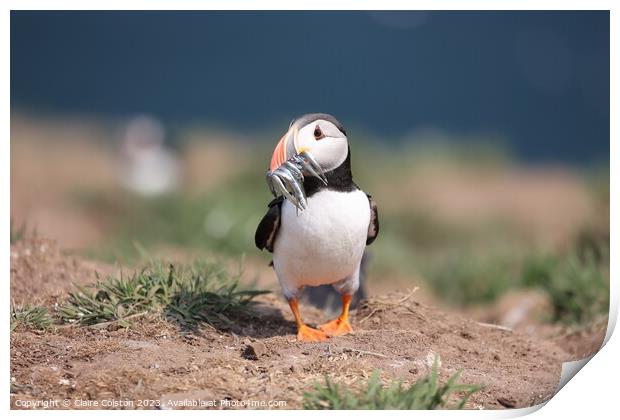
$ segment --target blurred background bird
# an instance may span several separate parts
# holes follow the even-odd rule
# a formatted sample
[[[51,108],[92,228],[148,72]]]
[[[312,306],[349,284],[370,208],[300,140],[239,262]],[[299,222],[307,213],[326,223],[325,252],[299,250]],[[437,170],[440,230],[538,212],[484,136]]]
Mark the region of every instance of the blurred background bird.
[[[165,145],[165,130],[162,124],[154,118],[146,115],[141,115],[133,118],[127,123],[121,148],[123,168],[120,172],[122,184],[128,189],[143,196],[155,196],[170,192],[176,189],[179,184],[181,172],[180,164],[175,153]]]

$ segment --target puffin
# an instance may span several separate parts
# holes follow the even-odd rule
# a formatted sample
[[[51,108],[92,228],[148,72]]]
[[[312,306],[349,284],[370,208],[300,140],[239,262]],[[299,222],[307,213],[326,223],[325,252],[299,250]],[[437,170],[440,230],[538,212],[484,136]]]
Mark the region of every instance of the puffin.
[[[361,262],[366,246],[372,244],[379,232],[377,203],[354,182],[351,167],[351,152],[346,131],[340,122],[332,115],[321,113],[303,115],[293,120],[273,152],[267,176],[267,182],[275,198],[268,205],[268,210],[258,225],[255,235],[255,244],[261,250],[267,250],[273,254],[272,265],[282,290],[295,319],[297,330],[297,340],[305,342],[320,342],[332,337],[350,333],[349,310],[352,298],[359,287]],[[314,287],[329,284],[341,295],[342,306],[340,316],[313,329],[304,323],[299,308],[299,298],[305,287]]]

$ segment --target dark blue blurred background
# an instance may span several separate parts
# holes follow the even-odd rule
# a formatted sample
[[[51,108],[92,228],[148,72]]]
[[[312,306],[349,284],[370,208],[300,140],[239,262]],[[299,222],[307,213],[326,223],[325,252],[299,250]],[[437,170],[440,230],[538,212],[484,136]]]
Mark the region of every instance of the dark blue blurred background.
[[[169,123],[205,121],[243,130],[281,127],[297,114],[319,111],[333,113],[347,125],[358,127],[392,143],[414,130],[433,128],[458,136],[474,136],[482,133],[504,137],[520,159],[588,164],[609,161],[609,12],[582,11],[576,12],[19,12],[11,13],[11,103],[14,111],[99,114],[114,117],[147,112]]]

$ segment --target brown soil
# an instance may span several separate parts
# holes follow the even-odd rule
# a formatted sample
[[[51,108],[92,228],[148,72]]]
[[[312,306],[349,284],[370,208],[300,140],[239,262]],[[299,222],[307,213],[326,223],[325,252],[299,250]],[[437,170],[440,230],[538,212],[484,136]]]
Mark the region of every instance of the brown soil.
[[[16,400],[132,400],[135,408],[141,408],[138,401],[155,400],[169,408],[173,402],[187,399],[216,400],[283,400],[288,408],[301,408],[303,395],[328,374],[337,382],[356,386],[378,369],[385,381],[397,378],[409,383],[426,375],[436,354],[440,357],[442,380],[462,369],[461,382],[486,386],[469,400],[467,407],[493,409],[507,406],[526,407],[549,399],[558,385],[562,362],[575,358],[551,340],[541,340],[529,335],[480,323],[449,314],[418,302],[415,294],[392,294],[366,300],[352,315],[353,334],[317,344],[296,342],[291,314],[283,300],[274,295],[260,297],[254,317],[238,321],[233,329],[224,331],[205,326],[198,331],[187,332],[154,316],[134,320],[130,329],[111,324],[103,328],[61,326],[45,332],[20,330],[11,332],[11,405],[17,409]],[[13,301],[45,304],[51,308],[70,288],[72,282],[92,283],[95,270],[111,272],[115,269],[62,255],[50,241],[26,240],[11,247],[11,291]],[[309,323],[323,323],[325,314],[304,306],[301,311]]]
[[[61,252],[54,241],[34,237],[27,240],[23,240],[11,245],[11,263],[10,267],[11,275],[11,301],[18,306],[22,306],[26,304],[46,306],[50,308],[64,297],[73,284],[86,284],[94,282],[98,274],[104,276],[115,271],[114,267],[101,263],[97,263],[66,255]]]
[[[575,331],[567,331],[560,334],[554,334],[551,339],[557,345],[572,355],[574,360],[584,359],[596,353],[602,347],[607,327],[607,318],[605,318],[594,325],[586,329]]]

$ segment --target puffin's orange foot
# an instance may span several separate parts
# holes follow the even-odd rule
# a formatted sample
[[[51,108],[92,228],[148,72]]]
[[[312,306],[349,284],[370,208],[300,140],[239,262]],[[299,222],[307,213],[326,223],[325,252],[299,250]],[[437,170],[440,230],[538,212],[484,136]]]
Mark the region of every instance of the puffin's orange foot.
[[[348,320],[339,318],[333,320],[319,326],[319,329],[324,332],[329,336],[339,336],[347,334],[353,331],[351,326]]]
[[[304,342],[319,342],[327,340],[327,335],[322,331],[315,329],[309,327],[305,325],[298,328],[297,337],[298,340]]]

